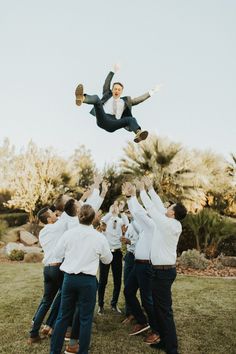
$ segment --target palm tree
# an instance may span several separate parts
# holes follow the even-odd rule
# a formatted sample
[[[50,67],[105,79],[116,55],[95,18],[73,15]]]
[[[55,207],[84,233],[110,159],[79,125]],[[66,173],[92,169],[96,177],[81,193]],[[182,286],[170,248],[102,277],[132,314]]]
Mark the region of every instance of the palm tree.
[[[131,174],[133,177],[142,176],[146,174],[153,178],[154,186],[162,197],[167,200],[175,201],[180,200],[184,201],[187,207],[192,210],[198,209],[205,204],[206,198],[204,187],[208,184],[208,179],[202,172],[200,165],[200,159],[196,159],[192,153],[185,149],[178,143],[174,143],[165,138],[160,138],[154,135],[141,144],[137,145],[130,143],[124,148],[125,156],[121,161],[121,167],[124,173]]]

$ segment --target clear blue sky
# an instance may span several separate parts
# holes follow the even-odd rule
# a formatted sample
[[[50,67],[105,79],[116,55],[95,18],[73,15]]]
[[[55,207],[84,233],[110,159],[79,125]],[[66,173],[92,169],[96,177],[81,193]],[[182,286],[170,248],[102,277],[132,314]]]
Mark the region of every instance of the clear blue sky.
[[[67,156],[80,144],[84,144],[90,149],[95,160],[99,166],[118,159],[127,141],[133,139],[133,134],[123,130],[110,134],[98,128],[95,123],[94,117],[89,114],[89,106],[84,105],[79,109],[74,102],[74,89],[79,82],[84,83],[87,92],[101,94],[103,80],[115,61],[121,63],[121,69],[114,79],[124,82],[124,94],[135,97],[145,92],[160,82],[164,83],[163,89],[141,105],[134,107],[133,113],[143,128],[176,141],[190,148],[210,149],[226,156],[236,150],[236,0],[122,0],[118,1],[108,0],[93,1],[71,0],[9,0],[0,2],[0,41],[1,45],[0,68],[0,115],[1,119],[0,142],[6,137],[18,148],[26,145],[31,138],[41,147],[53,146],[60,155]]]

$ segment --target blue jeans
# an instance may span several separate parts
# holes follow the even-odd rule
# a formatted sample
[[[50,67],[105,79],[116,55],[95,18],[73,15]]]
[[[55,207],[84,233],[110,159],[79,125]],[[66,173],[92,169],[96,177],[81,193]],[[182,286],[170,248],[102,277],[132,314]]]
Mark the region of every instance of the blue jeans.
[[[107,114],[104,110],[102,103],[100,99],[97,95],[86,95],[85,98],[84,103],[95,105],[94,106],[97,121],[97,125],[101,128],[109,132],[113,132],[117,130],[122,128],[126,128],[127,130],[135,132],[141,128],[138,124],[135,118],[131,116],[123,116],[122,118],[118,119],[114,116],[116,115]]]
[[[51,349],[50,354],[61,354],[61,350],[63,345],[66,330],[73,316],[76,304],[78,304],[79,312],[79,322],[80,328],[79,341],[80,345],[78,354],[87,354],[89,348],[91,333],[94,309],[96,301],[97,281],[96,276],[87,275],[82,273],[76,274],[69,274],[65,273],[61,296],[61,305],[51,341]]]
[[[145,264],[135,263],[133,268],[130,273],[124,291],[125,298],[127,302],[131,309],[131,312],[139,324],[145,324],[148,322],[150,326],[153,331],[158,332],[157,324],[155,319],[154,312],[152,294],[152,279],[153,273],[152,269],[151,264]],[[138,289],[140,289],[140,293],[142,304],[146,312],[148,317],[148,321],[142,310],[141,306],[136,295]]]
[[[135,261],[134,254],[131,252],[127,252],[124,258],[124,287],[126,286],[130,273],[133,268],[134,264],[134,259]],[[124,302],[126,302],[125,309],[125,314],[127,317],[133,313],[131,313],[131,309],[130,307],[127,303],[127,301]]]
[[[153,283],[152,288],[154,307],[155,315],[158,320],[158,329],[161,339],[164,343],[168,354],[178,354],[178,349],[177,338],[175,324],[173,316],[172,303],[171,287],[176,277],[176,269],[174,268],[162,270],[156,269],[154,271]]]
[[[101,261],[99,264],[99,275],[98,296],[98,305],[101,307],[105,306],[104,305],[104,300],[105,290],[107,283],[110,266],[111,266],[112,270],[113,280],[114,285],[113,294],[111,302],[111,306],[114,307],[117,305],[121,287],[122,271],[122,254],[121,250],[116,250],[118,251],[112,252],[113,256],[113,258],[111,264],[103,264]]]
[[[40,327],[44,319],[44,318],[50,307],[53,302],[55,296],[60,288],[62,284],[63,278],[63,272],[61,272],[59,268],[61,266],[57,265],[59,266],[45,266],[43,271],[44,277],[44,294],[39,306],[34,316],[33,320],[34,322],[32,328],[30,332],[30,338],[37,337],[39,334]]]

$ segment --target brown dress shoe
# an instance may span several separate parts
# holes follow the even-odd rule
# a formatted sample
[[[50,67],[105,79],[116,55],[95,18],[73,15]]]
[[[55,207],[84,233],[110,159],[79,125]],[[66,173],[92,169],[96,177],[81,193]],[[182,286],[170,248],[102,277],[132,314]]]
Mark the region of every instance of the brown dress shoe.
[[[148,334],[144,341],[145,343],[150,345],[153,344],[158,343],[160,342],[160,338],[159,334],[157,334],[153,332],[152,332]]]
[[[136,135],[134,139],[134,142],[139,143],[139,142],[144,140],[146,139],[148,135],[148,131],[146,131],[138,130],[136,133]]]
[[[41,333],[42,335],[46,336],[50,336],[52,331],[52,328],[50,326],[46,325],[42,328]]]
[[[132,332],[128,334],[131,336],[136,335],[145,331],[149,329],[151,327],[147,324],[136,324],[133,328]]]
[[[134,320],[134,316],[132,315],[130,315],[124,319],[121,323],[124,325],[129,324]]]
[[[81,106],[83,102],[84,99],[83,86],[82,84],[79,84],[76,89],[75,93],[76,99],[76,105]]]
[[[38,337],[32,337],[28,338],[27,343],[30,345],[37,343],[40,343],[42,339],[40,336],[36,336]]]
[[[64,354],[72,354],[70,353],[76,354],[78,352],[79,348],[79,344],[74,344],[76,345],[67,345],[65,350]]]

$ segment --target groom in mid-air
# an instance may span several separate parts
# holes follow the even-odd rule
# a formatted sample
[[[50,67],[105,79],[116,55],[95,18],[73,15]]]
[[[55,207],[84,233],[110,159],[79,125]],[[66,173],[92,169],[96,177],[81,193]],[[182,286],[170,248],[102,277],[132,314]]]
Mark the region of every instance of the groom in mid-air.
[[[119,65],[115,64],[112,71],[107,75],[103,88],[103,95],[101,99],[96,95],[89,95],[84,93],[83,85],[79,84],[76,89],[75,93],[76,97],[76,103],[79,107],[83,103],[94,105],[94,107],[90,113],[96,117],[98,126],[103,129],[109,132],[113,132],[119,129],[124,128],[129,131],[133,131],[135,134],[134,142],[138,143],[147,138],[149,132],[142,130],[137,121],[132,115],[132,106],[139,104],[147,99],[160,89],[160,85],[158,85],[153,89],[146,93],[136,98],[132,98],[128,96],[121,97],[124,87],[122,83],[118,82],[114,82],[111,89],[111,81],[114,75],[119,69]]]

